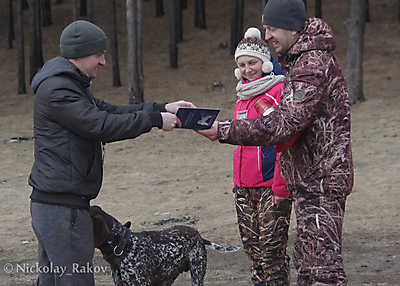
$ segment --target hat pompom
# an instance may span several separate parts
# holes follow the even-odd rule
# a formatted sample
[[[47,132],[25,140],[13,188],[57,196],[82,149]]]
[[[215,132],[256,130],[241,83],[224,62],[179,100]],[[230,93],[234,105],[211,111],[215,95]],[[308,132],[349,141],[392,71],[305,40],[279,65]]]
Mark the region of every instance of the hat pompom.
[[[234,71],[235,76],[239,81],[242,77],[242,76],[239,68],[236,68]]]
[[[261,39],[261,34],[260,30],[254,27],[249,27],[251,28],[248,28],[244,36],[244,38],[252,38]]]
[[[262,71],[267,74],[268,74],[273,71],[273,64],[269,61],[265,61],[264,63],[263,61],[262,67]]]

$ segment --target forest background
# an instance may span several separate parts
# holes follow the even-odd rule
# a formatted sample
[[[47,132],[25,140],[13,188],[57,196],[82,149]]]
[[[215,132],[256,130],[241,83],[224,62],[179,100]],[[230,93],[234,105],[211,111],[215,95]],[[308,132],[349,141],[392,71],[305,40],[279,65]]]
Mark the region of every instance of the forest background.
[[[343,254],[350,285],[400,285],[400,251],[399,170],[400,103],[399,96],[400,29],[398,19],[398,0],[370,0],[370,22],[366,24],[364,62],[364,94],[367,101],[352,106],[352,139],[355,170],[355,186],[347,201],[343,238]],[[189,219],[187,224],[196,227],[204,237],[221,244],[240,245],[232,194],[232,146],[213,143],[189,130],[175,130],[171,132],[155,130],[136,139],[106,145],[104,185],[99,196],[94,202],[122,221],[131,220],[135,231],[154,229],[170,226],[172,222],[159,227],[156,223],[170,219]],[[207,29],[194,28],[193,1],[188,1],[188,8],[184,10],[184,40],[179,45],[179,69],[169,68],[168,16],[155,17],[154,1],[143,1],[143,29],[144,97],[146,101],[169,102],[180,99],[188,100],[201,107],[221,108],[220,119],[232,118],[235,95],[234,61],[229,49],[231,17],[231,1],[206,1]],[[17,95],[17,59],[15,49],[7,49],[7,1],[1,1],[0,8],[0,145],[0,285],[32,285],[37,273],[16,271],[17,265],[35,265],[37,242],[30,225],[29,198],[30,190],[27,180],[33,160],[33,140],[17,140],[33,138],[32,119],[33,93],[28,87],[28,95]],[[127,104],[127,54],[125,1],[117,1],[118,29],[122,88],[112,88],[111,59],[93,84],[94,95],[114,104]],[[249,262],[243,251],[223,255],[210,250],[206,281],[207,285],[249,285]],[[323,1],[323,18],[332,26],[337,38],[337,55],[344,68],[347,48],[347,0]],[[43,49],[45,61],[58,55],[58,42],[61,31],[72,19],[70,0],[53,7],[53,25],[43,28]],[[245,1],[244,27],[256,26],[260,28],[261,1]],[[94,7],[94,21],[110,34],[108,3],[104,0],[96,0]],[[96,285],[111,285],[111,277],[109,270],[96,272]],[[289,254],[292,249],[296,223],[293,213],[290,228]],[[190,274],[184,274],[176,281],[177,286],[189,284]],[[95,266],[108,266],[96,251]],[[308,15],[313,17],[314,1],[308,1]],[[292,268],[292,285],[295,285],[295,273]],[[25,34],[29,24],[25,16]],[[11,273],[7,273],[9,265],[13,266]]]

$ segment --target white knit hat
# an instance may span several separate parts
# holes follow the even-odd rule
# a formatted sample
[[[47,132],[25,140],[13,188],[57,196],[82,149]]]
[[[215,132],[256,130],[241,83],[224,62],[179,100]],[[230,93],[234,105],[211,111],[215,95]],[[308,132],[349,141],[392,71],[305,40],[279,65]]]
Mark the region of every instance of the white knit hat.
[[[271,57],[268,45],[261,38],[261,34],[260,30],[254,27],[249,27],[246,32],[243,39],[239,43],[235,52],[235,60],[237,64],[237,59],[241,56],[251,56],[260,59],[263,63],[262,67],[262,71],[267,74],[273,70],[273,65],[271,61]],[[236,68],[234,72],[237,79],[241,79],[240,69]]]

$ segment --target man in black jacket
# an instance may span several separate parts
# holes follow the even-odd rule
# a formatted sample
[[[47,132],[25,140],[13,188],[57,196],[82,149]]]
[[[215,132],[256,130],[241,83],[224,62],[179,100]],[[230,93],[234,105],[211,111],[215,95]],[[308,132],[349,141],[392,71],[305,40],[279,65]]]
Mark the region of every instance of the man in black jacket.
[[[96,78],[98,70],[105,65],[105,57],[107,38],[103,30],[89,22],[80,20],[72,23],[63,30],[60,40],[60,48],[61,56],[49,60],[35,76],[31,84],[35,93],[34,114],[34,135],[35,139],[34,162],[28,183],[34,188],[31,195],[31,206],[32,226],[37,237],[39,246],[39,274],[37,285],[43,286],[58,285],[94,285],[92,262],[94,252],[92,224],[88,211],[90,200],[96,198],[102,185],[103,167],[103,149],[105,143],[137,137],[155,127],[168,131],[173,129],[179,122],[175,114],[179,107],[194,107],[190,102],[181,101],[165,104],[159,104],[151,102],[136,105],[122,106],[114,106],[94,97],[90,90],[91,81]]]

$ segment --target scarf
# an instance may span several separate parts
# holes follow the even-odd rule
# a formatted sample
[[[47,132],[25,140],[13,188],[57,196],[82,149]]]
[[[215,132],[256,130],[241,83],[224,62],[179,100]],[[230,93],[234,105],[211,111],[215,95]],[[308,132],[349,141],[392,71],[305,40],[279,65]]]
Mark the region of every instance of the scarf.
[[[281,75],[267,75],[265,76],[250,82],[243,82],[241,79],[238,83],[236,87],[237,95],[239,97],[243,100],[247,100],[255,96],[265,92],[271,88],[271,87],[280,82],[284,82],[285,76]]]

